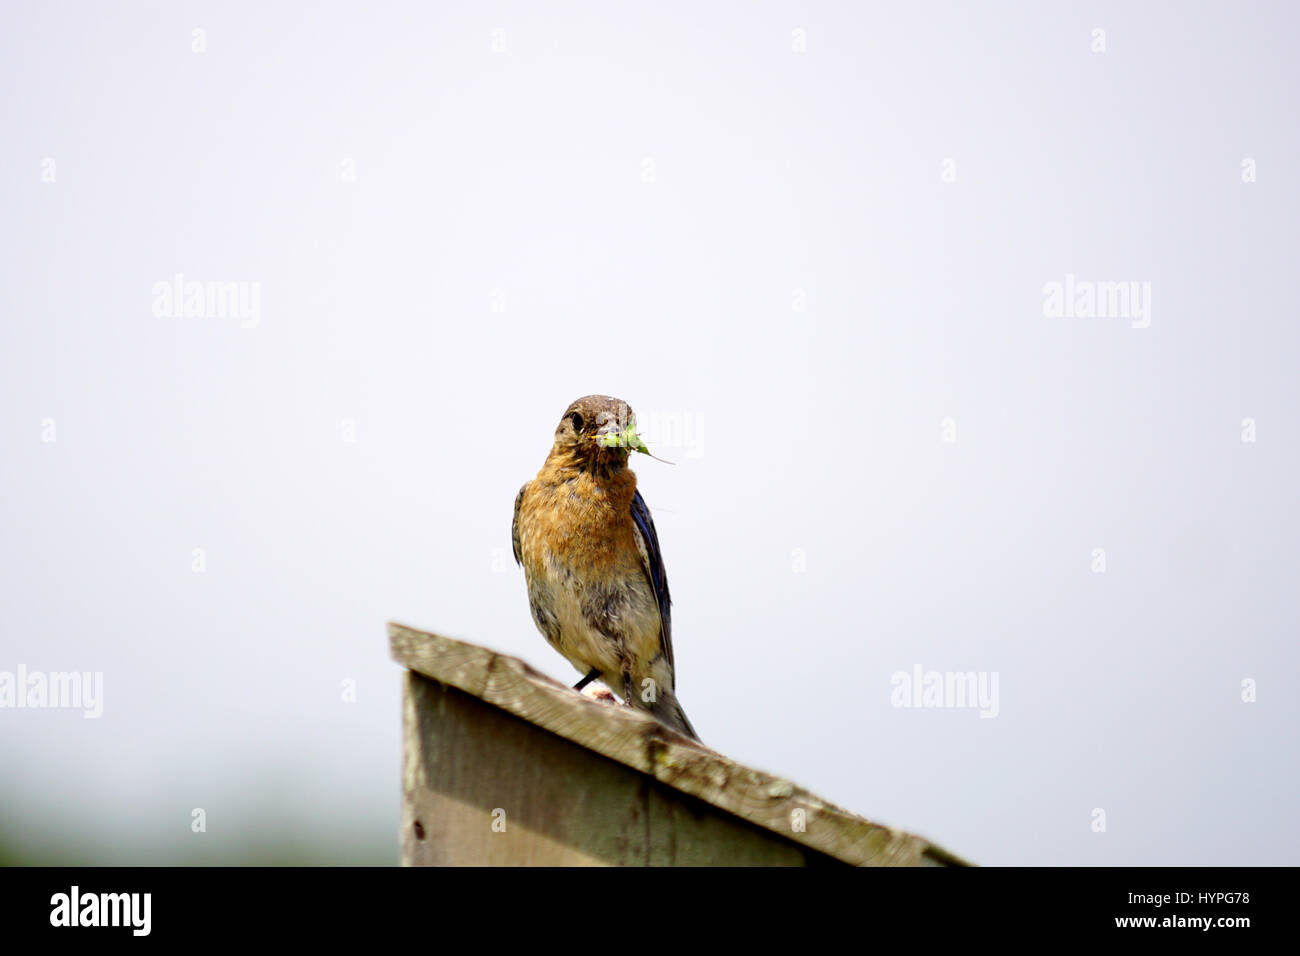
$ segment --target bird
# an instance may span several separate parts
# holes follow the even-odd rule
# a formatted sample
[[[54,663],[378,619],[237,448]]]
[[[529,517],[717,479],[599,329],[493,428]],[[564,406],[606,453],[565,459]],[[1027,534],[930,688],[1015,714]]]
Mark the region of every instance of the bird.
[[[584,675],[574,688],[580,690],[598,678],[625,704],[650,712],[667,726],[698,741],[699,737],[677,700],[671,630],[671,599],[656,527],[627,462],[632,451],[650,453],[636,432],[635,416],[626,402],[606,395],[588,395],[571,402],[556,427],[552,447],[536,477],[522,486],[515,499],[512,527],[513,555],[524,572],[533,621],[548,643]]]

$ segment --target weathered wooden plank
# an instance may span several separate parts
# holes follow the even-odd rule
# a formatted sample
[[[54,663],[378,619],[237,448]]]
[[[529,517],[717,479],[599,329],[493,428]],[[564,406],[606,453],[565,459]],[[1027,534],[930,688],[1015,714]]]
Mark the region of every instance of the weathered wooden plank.
[[[412,671],[404,676],[405,787],[402,829],[402,863],[408,865],[800,865],[840,862],[782,839],[552,733],[545,731],[459,690]]]
[[[393,624],[388,625],[393,658],[411,670],[478,699],[585,750],[644,775],[680,795],[686,795],[799,847],[855,865],[963,865],[965,861],[921,838],[860,818],[781,778],[742,765],[664,726],[648,713],[588,698],[532,669],[522,661],[479,646]],[[476,760],[475,749],[486,742],[448,740],[449,756],[425,755],[431,760]],[[577,851],[607,862],[618,857],[606,846],[584,846],[580,839]],[[679,839],[672,849],[646,851],[656,859],[670,857],[684,846]],[[592,818],[620,833],[626,821],[610,821],[598,814]],[[420,705],[407,701],[408,728],[420,712]],[[411,740],[407,739],[408,775],[412,765]],[[448,707],[445,694],[438,706]]]

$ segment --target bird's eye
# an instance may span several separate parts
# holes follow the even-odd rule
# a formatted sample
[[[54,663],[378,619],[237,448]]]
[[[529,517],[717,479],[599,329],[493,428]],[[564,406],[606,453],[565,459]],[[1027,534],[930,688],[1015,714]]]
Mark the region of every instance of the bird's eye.
[[[582,431],[584,424],[582,416],[579,413],[575,412],[569,416],[573,424],[575,431],[580,432]]]

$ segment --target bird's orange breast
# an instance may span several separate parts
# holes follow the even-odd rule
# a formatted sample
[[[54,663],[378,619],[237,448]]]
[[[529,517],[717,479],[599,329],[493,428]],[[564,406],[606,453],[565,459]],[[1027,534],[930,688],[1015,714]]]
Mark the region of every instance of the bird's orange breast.
[[[521,505],[522,547],[525,564],[544,563],[562,565],[573,574],[596,579],[629,573],[634,567],[624,567],[638,554],[630,505],[636,488],[635,476],[630,470],[602,480],[586,472],[551,474],[544,468],[526,492]]]

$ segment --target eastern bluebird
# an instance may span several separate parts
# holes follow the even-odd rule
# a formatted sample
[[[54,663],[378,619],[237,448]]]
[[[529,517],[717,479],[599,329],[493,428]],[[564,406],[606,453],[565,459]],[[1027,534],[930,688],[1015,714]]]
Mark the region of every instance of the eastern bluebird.
[[[598,677],[628,704],[648,710],[671,728],[699,739],[676,699],[668,587],[655,526],[627,462],[632,449],[649,453],[635,433],[635,419],[627,404],[609,396],[590,395],[571,403],[555,431],[553,447],[536,478],[523,486],[515,499],[512,533],[514,558],[524,569],[533,619],[546,640],[584,675],[577,690]]]

